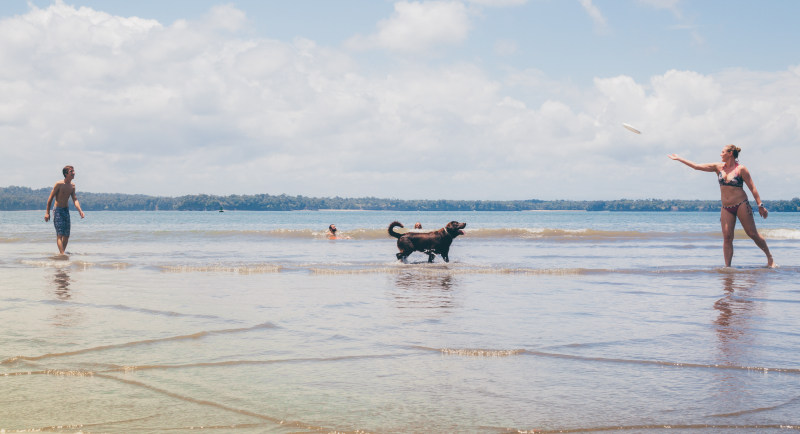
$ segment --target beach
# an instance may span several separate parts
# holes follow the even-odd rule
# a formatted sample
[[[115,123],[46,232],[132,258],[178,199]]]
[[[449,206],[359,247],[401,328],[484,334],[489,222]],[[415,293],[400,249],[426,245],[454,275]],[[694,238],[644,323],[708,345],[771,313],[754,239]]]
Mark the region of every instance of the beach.
[[[229,212],[88,212],[82,221],[74,211],[67,259],[56,257],[55,232],[40,211],[0,212],[0,396],[0,428],[6,432],[191,432],[582,432],[621,430],[636,432],[755,432],[800,428],[800,288],[800,214],[774,213],[756,221],[780,267],[767,270],[764,255],[737,227],[733,268],[724,268],[717,212],[381,212],[375,211]],[[414,252],[406,265],[396,260],[397,247],[385,230],[392,220],[434,231],[453,219],[467,223],[464,235],[453,240],[449,263]],[[328,240],[324,233],[331,222],[349,239]]]

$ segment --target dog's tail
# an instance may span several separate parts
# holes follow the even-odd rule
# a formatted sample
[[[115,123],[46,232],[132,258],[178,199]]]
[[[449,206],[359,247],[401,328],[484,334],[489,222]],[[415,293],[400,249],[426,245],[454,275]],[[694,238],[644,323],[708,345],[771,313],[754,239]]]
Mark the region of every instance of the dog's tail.
[[[389,235],[396,238],[400,238],[403,234],[398,233],[393,230],[395,227],[399,227],[403,228],[404,227],[401,223],[397,221],[394,221],[389,225],[388,230]]]

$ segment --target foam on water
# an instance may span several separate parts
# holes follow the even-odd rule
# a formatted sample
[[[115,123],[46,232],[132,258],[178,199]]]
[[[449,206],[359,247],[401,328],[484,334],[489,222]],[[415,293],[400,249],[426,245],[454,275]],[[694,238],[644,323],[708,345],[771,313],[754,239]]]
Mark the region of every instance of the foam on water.
[[[773,229],[764,229],[760,230],[763,236],[769,240],[773,239],[776,240],[800,240],[800,229],[778,228]]]

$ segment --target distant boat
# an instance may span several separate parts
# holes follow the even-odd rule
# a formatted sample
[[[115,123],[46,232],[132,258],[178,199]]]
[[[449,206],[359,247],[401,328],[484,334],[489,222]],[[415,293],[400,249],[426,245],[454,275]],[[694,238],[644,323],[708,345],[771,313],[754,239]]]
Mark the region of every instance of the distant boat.
[[[224,210],[222,206],[221,205],[219,211],[220,213],[224,212]]]

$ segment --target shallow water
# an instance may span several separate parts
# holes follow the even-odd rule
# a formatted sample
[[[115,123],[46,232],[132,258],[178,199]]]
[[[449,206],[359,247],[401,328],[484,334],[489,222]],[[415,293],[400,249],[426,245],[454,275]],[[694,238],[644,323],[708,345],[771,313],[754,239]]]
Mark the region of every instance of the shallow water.
[[[41,212],[2,212],[0,216],[0,425],[7,432],[38,430],[101,432],[217,431],[260,432],[368,431],[373,432],[584,432],[617,429],[640,432],[757,432],[798,428],[800,410],[800,290],[795,283],[800,275],[800,215],[775,213],[757,223],[781,267],[765,270],[763,253],[739,230],[733,268],[723,268],[717,213],[476,212],[472,213],[332,212],[92,212],[82,221],[74,213],[68,259],[57,258],[52,224],[41,222]],[[468,222],[465,235],[454,240],[448,264],[416,252],[405,265],[395,260],[395,240],[385,233],[391,220],[435,229],[454,219]],[[332,222],[350,239],[328,240],[323,231]]]

